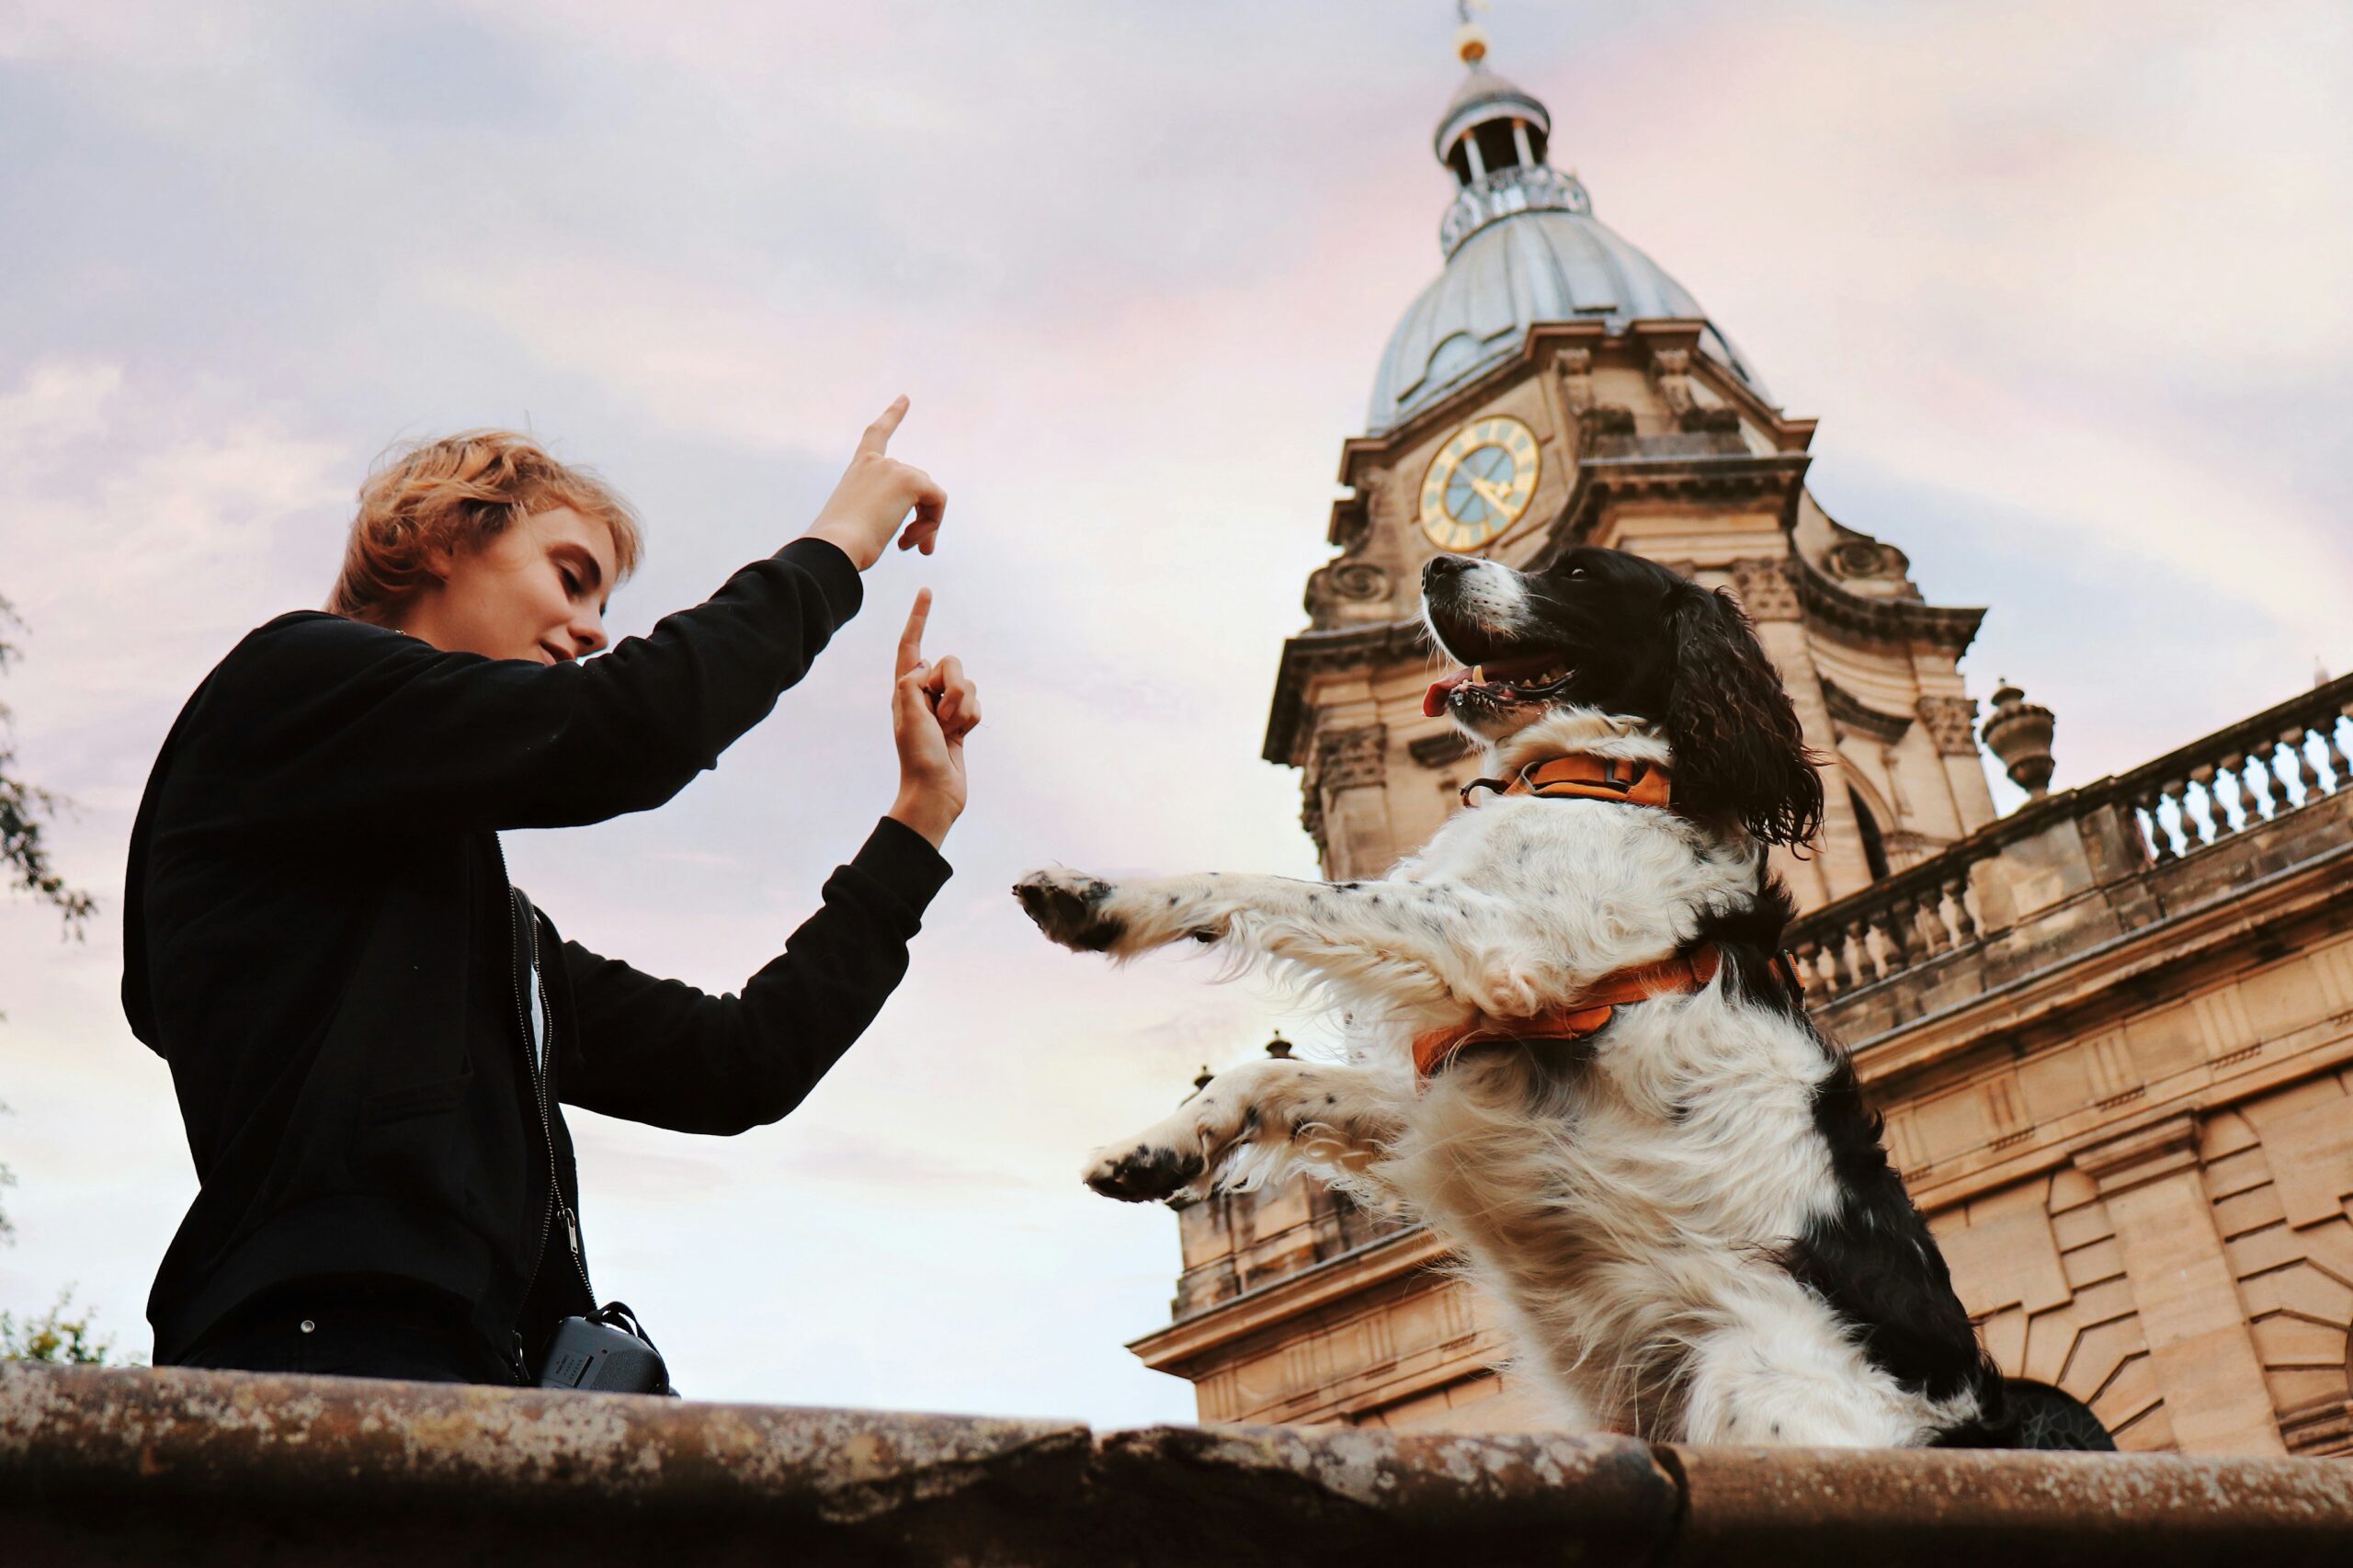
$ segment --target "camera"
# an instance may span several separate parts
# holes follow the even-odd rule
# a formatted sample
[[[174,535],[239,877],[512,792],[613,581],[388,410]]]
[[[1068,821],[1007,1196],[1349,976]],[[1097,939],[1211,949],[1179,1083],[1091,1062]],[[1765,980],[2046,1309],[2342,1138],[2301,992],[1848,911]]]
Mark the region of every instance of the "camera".
[[[669,1382],[665,1360],[625,1303],[611,1302],[591,1314],[562,1318],[549,1341],[537,1382],[540,1387],[677,1396]]]

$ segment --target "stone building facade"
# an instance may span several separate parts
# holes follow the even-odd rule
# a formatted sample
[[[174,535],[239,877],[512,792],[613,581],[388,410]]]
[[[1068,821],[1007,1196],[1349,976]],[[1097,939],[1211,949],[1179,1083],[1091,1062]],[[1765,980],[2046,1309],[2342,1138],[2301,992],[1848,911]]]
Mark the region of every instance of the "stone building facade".
[[[1805,913],[1792,937],[1819,1022],[1854,1051],[1900,1169],[1943,1244],[1963,1300],[2006,1372],[2063,1388],[2091,1403],[2126,1448],[2209,1453],[2349,1453],[2347,1330],[2353,1315],[2353,790],[2347,789],[2353,678],[2324,686],[2125,775],[2048,795],[2049,715],[2006,688],[1984,732],[2033,798],[1997,818],[1959,663],[1984,612],[1927,603],[1900,549],[1828,517],[1804,484],[1813,422],[1784,414],[1725,333],[1652,260],[1597,221],[1583,185],[1548,164],[1546,110],[1475,57],[1435,140],[1460,188],[1440,229],[1447,266],[1392,335],[1364,436],[1345,442],[1328,536],[1338,553],[1308,580],[1309,627],[1284,644],[1265,756],[1301,769],[1303,820],[1333,877],[1377,874],[1441,824],[1469,775],[1462,745],[1420,706],[1432,669],[1415,621],[1420,564],[1443,549],[1526,564],[1574,541],[1631,549],[1742,598],[1828,767],[1828,820],[1817,854],[1776,859]],[[1495,1318],[1428,1231],[1386,1224],[1305,1179],[1181,1209],[1183,1265],[1171,1323],[1131,1346],[1148,1364],[1194,1381],[1202,1419],[1509,1429],[1545,1419],[1500,1358]]]

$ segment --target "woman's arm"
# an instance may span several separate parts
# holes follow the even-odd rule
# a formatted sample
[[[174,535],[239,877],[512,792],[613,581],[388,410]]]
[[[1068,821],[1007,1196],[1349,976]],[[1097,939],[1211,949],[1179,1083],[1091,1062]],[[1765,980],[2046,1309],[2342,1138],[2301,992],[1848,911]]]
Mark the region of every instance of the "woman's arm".
[[[908,943],[919,928],[921,913],[949,876],[949,866],[915,830],[886,817],[852,859],[825,881],[821,909],[791,935],[782,954],[752,976],[739,994],[714,996],[681,982],[654,978],[567,939],[561,949],[576,1005],[570,1040],[558,1038],[557,1087],[563,1101],[605,1114],[684,1131],[732,1135],[790,1112],[872,1020],[908,967]]]
[[[853,859],[827,880],[820,910],[790,937],[784,953],[754,975],[740,995],[714,997],[679,982],[659,980],[567,941],[563,949],[578,1012],[569,1047],[560,1040],[558,1090],[567,1102],[623,1118],[688,1131],[735,1133],[787,1115],[868,1026],[907,970],[909,942],[949,870],[937,848],[967,801],[964,739],[982,721],[978,689],[954,655],[926,662],[920,649],[932,598],[919,592],[901,637],[891,703],[901,778],[893,806]]]
[[[594,822],[665,802],[770,710],[861,602],[861,584],[851,562],[834,543],[805,538],[738,572],[709,600],[585,663],[543,665],[439,650],[397,631],[315,612],[280,618],[250,635],[223,664],[207,698],[207,748],[256,812],[285,827],[406,819],[454,829],[560,826]]]
[[[552,665],[447,649],[390,629],[315,612],[281,617],[246,637],[207,684],[203,750],[244,812],[292,830],[355,822],[392,828],[405,819],[460,829],[575,825],[663,803],[767,712],[860,604],[859,572],[873,563],[895,532],[902,547],[931,551],[947,498],[926,473],[886,454],[888,441],[908,409],[900,397],[864,432],[847,471],[804,537],[734,574],[710,599],[588,662]]]

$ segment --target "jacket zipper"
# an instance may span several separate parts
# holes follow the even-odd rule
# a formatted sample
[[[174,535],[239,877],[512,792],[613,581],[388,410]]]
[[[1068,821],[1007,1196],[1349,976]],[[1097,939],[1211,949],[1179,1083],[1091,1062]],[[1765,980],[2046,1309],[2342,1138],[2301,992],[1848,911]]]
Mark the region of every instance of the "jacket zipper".
[[[562,1199],[553,1154],[550,1113],[543,1077],[535,1076],[540,1115],[549,1154],[551,1196],[564,1222],[569,1252],[577,1276],[583,1287],[590,1312],[596,1310],[596,1295],[585,1267],[575,1214]],[[532,968],[540,999],[544,1029],[550,1055],[552,1051],[552,1010],[543,973],[537,963],[536,928],[531,939]]]
[[[543,1256],[555,1216],[560,1212],[565,1221],[568,1248],[591,1310],[595,1308],[595,1294],[586,1272],[574,1216],[563,1200],[559,1173],[553,1152],[551,1122],[539,1053],[533,1042],[522,986],[513,980],[513,960],[523,960],[539,991],[549,1040],[552,1040],[552,1017],[544,980],[539,973],[536,960],[536,931],[531,933],[529,949],[525,945],[520,918],[501,843],[494,832],[493,840],[504,883],[507,886],[510,931],[510,988],[515,1001],[519,1034],[541,1131],[550,1183],[548,1202],[542,1209],[541,1223],[523,1295],[528,1301]]]

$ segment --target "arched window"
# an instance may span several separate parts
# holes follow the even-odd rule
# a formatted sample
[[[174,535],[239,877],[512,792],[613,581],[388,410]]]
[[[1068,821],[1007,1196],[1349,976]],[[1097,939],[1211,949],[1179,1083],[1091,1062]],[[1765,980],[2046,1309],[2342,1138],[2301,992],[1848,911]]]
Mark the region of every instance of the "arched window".
[[[1869,871],[1873,880],[1882,880],[1892,874],[1881,829],[1858,791],[1850,785],[1848,792],[1853,812],[1859,827]]]

